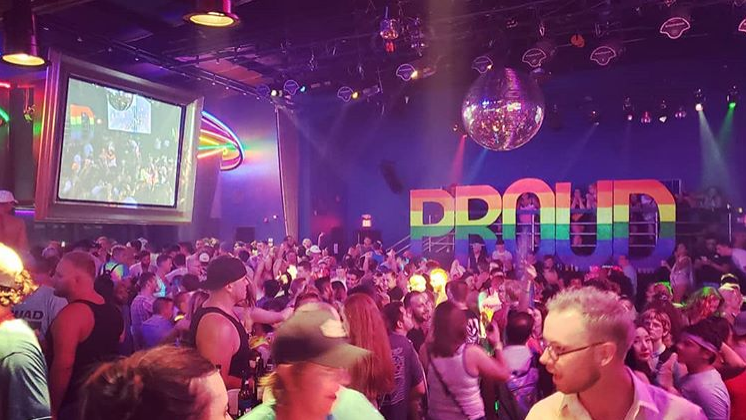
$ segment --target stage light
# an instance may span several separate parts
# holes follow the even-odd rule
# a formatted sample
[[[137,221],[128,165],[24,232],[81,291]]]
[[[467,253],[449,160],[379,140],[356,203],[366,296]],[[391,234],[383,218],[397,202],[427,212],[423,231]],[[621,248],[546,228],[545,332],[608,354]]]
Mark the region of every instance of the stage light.
[[[652,118],[649,111],[644,111],[641,117],[640,122],[644,124],[648,124],[652,122]]]
[[[354,92],[353,91],[350,87],[346,86],[341,86],[343,87],[340,87],[337,93],[337,97],[345,102],[349,102]]]
[[[599,111],[595,109],[592,109],[588,114],[588,118],[591,123],[595,125],[599,125],[601,116]]]
[[[702,89],[698,89],[694,92],[695,110],[699,112],[703,111],[704,105],[704,103],[706,99]]]
[[[601,66],[605,66],[610,65],[611,61],[619,57],[624,51],[621,41],[617,40],[609,40],[594,49],[590,55],[590,60]]]
[[[678,119],[682,119],[686,118],[687,114],[687,113],[684,106],[680,106],[678,110],[675,112],[674,117],[674,118]]]
[[[665,123],[668,119],[669,117],[669,113],[667,105],[665,101],[666,100],[662,100],[658,108],[657,118],[661,123]]]
[[[278,96],[279,92],[276,89],[272,89],[270,94],[273,98],[274,97]]]
[[[746,18],[744,18],[740,23],[737,30],[740,32],[745,33],[746,33]]]
[[[232,13],[232,0],[197,0],[195,8],[193,12],[184,16],[185,19],[195,24],[210,27],[229,27],[237,25],[240,22],[238,16]]]
[[[353,100],[357,100],[360,96],[360,93],[358,91],[354,91],[351,96],[351,97]]]
[[[409,81],[418,77],[419,73],[417,69],[414,68],[414,66],[408,63],[406,63],[399,66],[396,71],[397,76],[404,81]]]
[[[736,106],[740,97],[737,87],[738,86],[732,86],[728,93],[726,98],[730,109],[734,109]]]
[[[39,54],[36,35],[35,17],[32,11],[30,0],[16,0],[10,9],[3,14],[4,32],[3,30],[4,39],[2,60],[6,62],[15,65],[27,67],[44,65],[47,61]]]
[[[363,214],[362,217],[361,223],[361,227],[365,229],[369,229],[372,228],[372,216],[369,214]]]
[[[283,90],[290,96],[294,96],[300,89],[301,87],[295,80],[291,79],[285,82],[283,86]]]
[[[542,39],[524,53],[521,60],[533,68],[538,68],[553,58],[556,53],[556,45],[551,39]]]
[[[306,86],[304,85],[305,86],[301,86],[299,90],[301,93],[305,93],[306,91]]]
[[[487,56],[479,56],[473,60],[471,68],[478,71],[481,75],[485,73],[493,68],[493,61]]]
[[[393,53],[395,49],[394,41],[399,38],[401,31],[399,21],[396,19],[389,18],[389,12],[387,6],[385,13],[384,19],[381,20],[379,28],[379,34],[384,41],[384,47],[386,52]]]
[[[426,284],[427,284],[426,280],[422,275],[418,274],[413,274],[409,279],[408,283],[408,287],[409,291],[425,292],[426,288]]]
[[[630,97],[626,97],[624,101],[623,106],[624,115],[627,121],[633,121],[634,117],[634,107],[633,105]]]
[[[691,16],[688,8],[684,7],[673,7],[670,17],[660,26],[659,32],[667,36],[671,39],[678,39],[687,31],[691,28]]]
[[[260,97],[264,97],[265,98],[269,96],[271,92],[271,90],[269,86],[265,84],[261,84],[256,87],[256,92]]]

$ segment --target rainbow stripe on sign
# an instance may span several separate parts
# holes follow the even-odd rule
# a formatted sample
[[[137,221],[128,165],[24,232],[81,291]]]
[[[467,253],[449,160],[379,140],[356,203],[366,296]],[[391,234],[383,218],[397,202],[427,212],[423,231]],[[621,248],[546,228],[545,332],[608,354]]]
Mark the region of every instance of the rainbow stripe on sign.
[[[201,159],[217,155],[221,155],[221,171],[229,171],[235,169],[240,166],[244,159],[244,150],[239,138],[230,128],[216,117],[203,110],[199,141],[200,139],[198,158]]]
[[[556,194],[544,180],[532,178],[517,180],[506,189],[503,198],[494,187],[484,185],[455,187],[453,196],[448,191],[432,189],[410,191],[410,201],[411,249],[416,253],[421,253],[424,238],[445,236],[455,230],[455,256],[464,264],[468,257],[470,236],[479,236],[485,241],[489,254],[494,249],[496,234],[489,228],[503,215],[502,236],[507,248],[515,252],[522,238],[530,238],[530,221],[534,215],[518,208],[518,200],[522,194],[531,193],[537,195],[539,202],[540,241],[538,253],[542,255],[558,255],[565,264],[583,267],[606,264],[613,257],[629,253],[629,202],[631,194],[645,194],[653,199],[651,206],[657,205],[659,231],[656,246],[650,255],[634,261],[639,268],[654,268],[673,251],[675,243],[675,221],[676,207],[674,198],[662,183],[656,180],[623,180],[617,181],[603,180],[597,182],[596,237],[596,247],[591,255],[577,255],[572,248],[570,227],[571,223],[571,200],[572,184],[564,182],[555,185]],[[486,202],[487,212],[478,219],[469,219],[469,203],[472,199]],[[437,206],[437,211],[427,211],[437,216],[435,220],[424,221],[426,205]]]

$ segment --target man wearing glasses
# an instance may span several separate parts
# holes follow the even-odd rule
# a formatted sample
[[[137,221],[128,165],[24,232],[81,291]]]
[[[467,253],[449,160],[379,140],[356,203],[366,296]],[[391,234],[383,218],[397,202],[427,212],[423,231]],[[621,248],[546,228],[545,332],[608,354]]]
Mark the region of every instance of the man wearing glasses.
[[[544,325],[544,336],[547,346],[540,360],[551,374],[558,392],[535,404],[527,416],[527,420],[550,419],[622,419],[626,420],[659,419],[663,420],[706,419],[700,408],[684,399],[668,393],[662,389],[643,383],[624,364],[624,358],[634,338],[633,315],[620,304],[616,295],[610,292],[603,292],[592,287],[561,292],[548,303],[548,313]]]

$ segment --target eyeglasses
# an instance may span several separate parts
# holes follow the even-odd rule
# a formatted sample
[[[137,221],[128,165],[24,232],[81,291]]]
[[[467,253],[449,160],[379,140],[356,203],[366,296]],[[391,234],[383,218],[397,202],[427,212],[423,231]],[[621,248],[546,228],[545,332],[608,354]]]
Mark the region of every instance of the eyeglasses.
[[[560,357],[569,354],[579,352],[598,345],[606,343],[604,342],[597,342],[582,347],[563,351],[557,351],[551,344],[547,344],[544,351],[547,352],[551,360],[554,362],[558,361]]]

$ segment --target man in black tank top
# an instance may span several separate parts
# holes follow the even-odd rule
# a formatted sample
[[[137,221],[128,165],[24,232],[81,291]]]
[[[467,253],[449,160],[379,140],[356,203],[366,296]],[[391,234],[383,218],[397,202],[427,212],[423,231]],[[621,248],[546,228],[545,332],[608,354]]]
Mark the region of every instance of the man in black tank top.
[[[58,420],[77,419],[77,390],[99,363],[116,358],[118,345],[123,336],[123,321],[121,313],[115,306],[105,303],[104,299],[94,289],[94,281],[96,269],[94,258],[89,254],[79,250],[65,255],[57,266],[53,280],[56,295],[67,299],[68,304],[53,321],[47,334],[47,361],[49,368],[49,385],[53,416]]]
[[[232,311],[238,304],[246,301],[249,283],[245,266],[239,259],[226,255],[214,259],[208,266],[206,279],[200,286],[211,294],[201,309],[197,310],[192,318],[190,329],[197,349],[201,355],[220,368],[222,378],[228,390],[240,388],[242,373],[249,367],[250,351],[247,332],[243,324]]]

